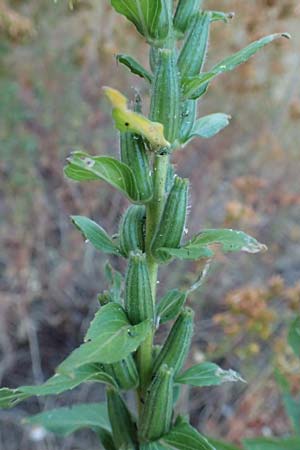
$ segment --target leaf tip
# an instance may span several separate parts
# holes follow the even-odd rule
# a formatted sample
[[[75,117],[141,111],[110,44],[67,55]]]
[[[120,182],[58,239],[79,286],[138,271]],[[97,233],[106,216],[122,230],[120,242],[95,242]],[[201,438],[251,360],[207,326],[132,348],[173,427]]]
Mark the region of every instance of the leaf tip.
[[[290,33],[286,32],[282,33],[281,32],[281,37],[283,37],[290,40],[291,38],[292,40],[292,37]]]

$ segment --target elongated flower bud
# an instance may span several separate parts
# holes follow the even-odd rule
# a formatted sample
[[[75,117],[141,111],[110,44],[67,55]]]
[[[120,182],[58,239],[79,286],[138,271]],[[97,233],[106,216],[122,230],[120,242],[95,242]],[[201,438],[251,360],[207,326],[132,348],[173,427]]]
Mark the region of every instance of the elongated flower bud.
[[[170,429],[172,419],[173,407],[173,370],[165,365],[163,365],[153,379],[146,396],[145,403],[142,410],[139,428],[139,434],[142,439],[147,440],[155,440],[167,433]]]
[[[167,198],[160,222],[154,236],[151,246],[151,250],[155,258],[162,262],[167,262],[170,258],[157,250],[164,247],[171,248],[178,248],[184,231],[186,218],[188,195],[188,189],[189,183],[188,179],[181,179],[180,177],[176,177],[174,181],[173,185]]]
[[[151,287],[145,254],[137,253],[131,253],[129,259],[128,268],[125,283],[125,293],[124,298],[126,311],[129,319],[132,324],[137,324],[147,319],[154,319],[154,310]]]
[[[153,194],[152,181],[148,155],[145,146],[143,137],[139,135],[130,132],[126,132],[120,134],[121,161],[128,165],[133,170],[141,200],[146,202],[150,200]]]
[[[154,362],[153,373],[156,373],[162,365],[166,364],[170,367],[174,369],[174,376],[176,376],[178,372],[182,367],[188,354],[191,342],[193,331],[193,326],[194,312],[189,308],[185,308],[181,313],[174,324],[168,336],[166,341],[156,359]]]
[[[144,239],[145,231],[145,207],[140,205],[134,205],[129,207],[123,216],[120,223],[119,236],[119,242],[121,251],[124,256],[128,257],[131,251],[135,252],[139,250],[143,252],[145,247],[145,237]]]
[[[180,116],[180,88],[177,64],[176,63],[176,51],[174,50],[164,49],[159,51],[158,57],[158,61],[152,85],[152,91],[150,113],[151,120],[161,123],[164,127],[164,136],[170,143],[174,142],[179,132]]]
[[[202,68],[205,60],[208,44],[210,24],[210,12],[199,12],[195,17],[191,28],[188,34],[182,49],[178,58],[178,65],[180,72],[182,78],[198,75]]]
[[[136,448],[135,444],[136,440],[136,429],[131,415],[124,401],[118,392],[113,388],[107,388],[107,396],[108,412],[112,430],[113,440],[115,445],[117,449],[128,450],[132,450]]]
[[[103,364],[104,370],[114,379],[121,390],[127,390],[134,389],[138,386],[139,382],[139,378],[138,373],[135,362],[132,355],[129,355],[128,357],[118,362],[111,364]]]
[[[203,0],[180,0],[177,7],[174,19],[174,27],[179,37],[183,37],[190,25],[193,18],[197,12],[200,8]]]

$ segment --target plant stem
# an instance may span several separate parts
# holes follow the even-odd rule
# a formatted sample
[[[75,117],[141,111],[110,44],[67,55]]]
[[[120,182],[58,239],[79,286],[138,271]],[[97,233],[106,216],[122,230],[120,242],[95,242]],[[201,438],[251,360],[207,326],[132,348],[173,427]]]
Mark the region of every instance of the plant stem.
[[[151,255],[151,242],[157,225],[160,219],[164,204],[165,188],[169,159],[168,153],[163,155],[156,155],[155,158],[153,168],[153,197],[147,206],[146,217],[146,252],[153,302],[155,306],[157,283],[158,265]],[[140,377],[140,386],[138,394],[139,400],[139,409],[141,406],[141,401],[151,380],[152,364],[152,352],[154,332],[154,323],[153,331],[143,343],[138,351],[137,359]]]

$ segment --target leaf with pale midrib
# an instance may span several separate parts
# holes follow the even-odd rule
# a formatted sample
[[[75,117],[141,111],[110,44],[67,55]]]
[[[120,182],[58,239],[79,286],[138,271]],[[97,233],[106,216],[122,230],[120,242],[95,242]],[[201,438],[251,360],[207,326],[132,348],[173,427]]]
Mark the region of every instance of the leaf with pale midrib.
[[[25,419],[24,423],[32,425],[37,425],[41,426],[47,430],[62,436],[66,436],[80,429],[87,428],[97,430],[101,428],[110,431],[110,425],[108,416],[106,403],[91,403],[89,404],[81,404],[70,407],[65,407],[43,412]]]
[[[201,232],[184,245],[179,248],[161,248],[156,251],[161,252],[171,256],[186,260],[194,260],[204,258],[210,258],[216,255],[216,251],[215,247],[219,248],[224,253],[228,253],[241,251],[249,253],[256,253],[267,250],[266,246],[258,242],[257,240],[243,232],[229,229],[209,229],[201,231]]]
[[[95,362],[110,364],[121,360],[136,350],[149,333],[152,327],[151,321],[147,320],[134,326],[130,324],[126,315],[121,306],[115,303],[109,303],[98,311],[90,325],[83,344],[72,352],[67,359],[63,361],[57,369],[57,372],[71,376],[76,369],[85,364]]]

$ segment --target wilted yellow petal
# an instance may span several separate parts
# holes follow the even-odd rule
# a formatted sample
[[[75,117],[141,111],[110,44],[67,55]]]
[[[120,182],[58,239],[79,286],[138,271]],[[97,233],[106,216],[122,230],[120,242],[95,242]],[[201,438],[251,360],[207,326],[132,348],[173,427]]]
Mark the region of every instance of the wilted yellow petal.
[[[113,107],[113,108],[126,109],[127,109],[127,99],[122,93],[115,89],[105,86],[103,88],[105,94],[110,101]]]
[[[117,129],[122,132],[127,132],[127,131],[142,135],[155,147],[167,147],[171,144],[164,138],[164,129],[163,125],[157,122],[153,122],[144,116],[128,109],[127,106],[127,100],[125,96],[117,90],[108,87],[104,87],[105,94],[110,101],[113,107],[113,113],[112,113]]]

